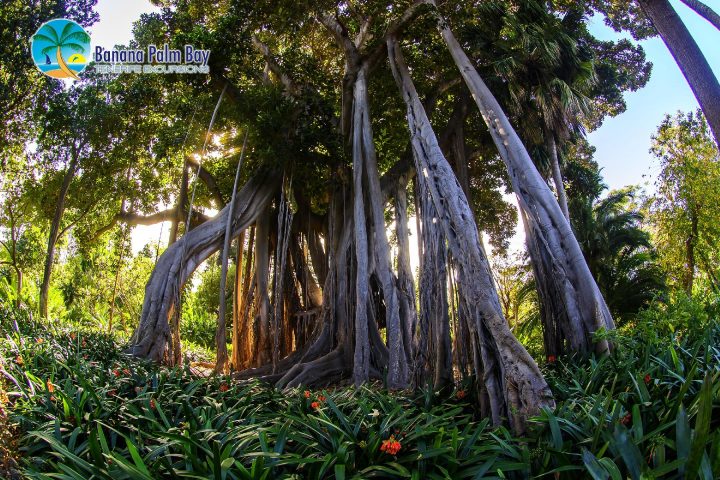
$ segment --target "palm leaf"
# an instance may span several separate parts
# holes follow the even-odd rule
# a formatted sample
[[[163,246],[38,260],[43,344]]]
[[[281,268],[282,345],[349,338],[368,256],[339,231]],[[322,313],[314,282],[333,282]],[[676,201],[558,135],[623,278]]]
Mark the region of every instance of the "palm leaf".
[[[90,39],[89,35],[83,31],[76,31],[65,37],[63,37],[63,42],[75,41],[79,41],[85,43],[89,43]]]
[[[54,39],[53,42],[58,43],[60,43],[59,38],[57,34],[57,31],[50,25],[46,25],[41,28],[40,32],[47,33],[49,37]]]
[[[62,47],[67,47],[74,51],[74,52],[83,53],[85,52],[85,48],[81,45],[76,43],[67,43],[62,45],[64,46]]]
[[[60,36],[60,40],[62,41],[66,40],[69,33],[77,26],[73,23],[68,22],[64,27],[62,31]]]
[[[35,35],[34,34],[33,41],[40,41],[47,42],[55,46],[56,41],[51,38],[45,35],[39,33]]]
[[[57,45],[49,45],[51,46],[46,47],[43,49],[41,51],[42,54],[48,54],[55,51],[57,49]]]

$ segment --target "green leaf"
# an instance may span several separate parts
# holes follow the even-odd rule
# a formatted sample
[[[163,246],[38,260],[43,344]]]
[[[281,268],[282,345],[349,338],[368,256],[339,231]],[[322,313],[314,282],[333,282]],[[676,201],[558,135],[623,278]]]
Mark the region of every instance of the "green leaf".
[[[594,480],[607,480],[610,476],[603,466],[599,463],[594,455],[585,448],[582,448],[582,456],[583,462],[586,468]]]

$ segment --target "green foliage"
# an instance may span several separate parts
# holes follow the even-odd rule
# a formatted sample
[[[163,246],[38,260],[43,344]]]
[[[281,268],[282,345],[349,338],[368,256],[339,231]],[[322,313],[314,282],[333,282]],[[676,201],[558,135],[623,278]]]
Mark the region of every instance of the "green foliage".
[[[24,474],[31,478],[47,478],[54,473],[65,478],[158,478],[165,477],[246,479],[259,478],[520,478],[550,476],[557,478],[715,478],[720,472],[720,426],[717,411],[720,406],[720,329],[717,303],[696,304],[689,300],[663,312],[649,312],[634,325],[612,335],[617,347],[613,356],[580,362],[562,359],[544,367],[558,404],[555,411],[546,411],[533,421],[525,438],[477,419],[473,399],[461,385],[451,395],[425,392],[415,397],[390,393],[375,385],[326,391],[278,390],[257,382],[237,382],[223,376],[199,377],[188,369],[168,369],[125,357],[111,336],[87,331],[72,333],[33,322],[24,310],[1,310],[0,319],[5,337],[0,343],[14,400],[11,418],[20,424]],[[662,315],[670,323],[672,315],[701,315],[696,324],[680,323],[672,334],[661,328],[654,337],[645,337]],[[383,449],[383,442],[392,438],[400,442],[400,450],[394,456]]]

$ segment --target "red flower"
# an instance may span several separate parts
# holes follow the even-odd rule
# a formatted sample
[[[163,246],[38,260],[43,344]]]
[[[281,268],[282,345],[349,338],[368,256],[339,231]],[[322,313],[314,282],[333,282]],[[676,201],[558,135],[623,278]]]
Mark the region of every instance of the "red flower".
[[[150,403],[149,401],[150,407],[151,409],[155,409],[156,408],[156,404],[154,400],[155,399],[150,399]]]
[[[308,399],[311,397],[311,392],[309,390],[305,390],[304,392],[304,396],[307,400]]]
[[[117,392],[115,389],[112,389],[108,391],[108,396],[112,397],[116,396]]]
[[[621,419],[621,423],[626,426],[631,424],[632,419],[632,415],[629,413],[628,413]]]
[[[316,401],[315,401],[311,403],[311,407],[316,410],[318,410],[320,407],[320,403]]]
[[[229,388],[227,384],[226,383],[222,383],[219,388],[220,391],[223,392],[227,392]]]
[[[463,390],[458,390],[456,393],[456,397],[461,400],[466,396],[466,392]]]
[[[390,435],[392,436],[388,440],[383,441],[380,447],[380,451],[394,456],[400,451],[401,447],[401,443],[395,439],[394,435]]]
[[[324,402],[326,399],[327,398],[323,395],[318,395],[317,400],[320,402]]]
[[[123,369],[123,373],[127,375],[131,375],[131,371],[130,370],[126,368],[127,369]]]
[[[116,369],[114,370],[113,371],[113,375],[116,377],[120,377],[121,374],[120,370]]]
[[[555,363],[557,359],[555,355],[548,355],[547,358],[547,362],[550,363]]]
[[[86,347],[87,345],[86,340],[83,339],[82,343],[82,347]]]
[[[54,385],[53,384],[49,379],[46,383],[48,392],[53,393],[55,389]]]
[[[76,333],[72,332],[70,335],[71,340],[73,340],[73,342],[76,338]]]
[[[22,357],[18,355],[15,360],[16,364],[20,366],[22,366],[24,365],[24,361]]]
[[[644,378],[644,381],[646,385],[649,385],[651,381],[651,376],[648,374],[646,374]]]

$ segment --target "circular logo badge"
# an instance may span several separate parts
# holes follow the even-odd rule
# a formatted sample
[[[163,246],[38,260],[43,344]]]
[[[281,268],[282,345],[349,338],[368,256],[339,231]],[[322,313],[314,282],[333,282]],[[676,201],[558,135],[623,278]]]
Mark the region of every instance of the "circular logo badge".
[[[79,80],[78,74],[84,70],[88,63],[88,58],[91,54],[90,37],[84,29],[74,21],[60,18],[48,21],[41,26],[33,36],[31,42],[31,49],[33,61],[41,72],[53,78]]]

